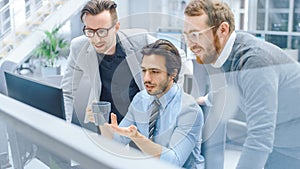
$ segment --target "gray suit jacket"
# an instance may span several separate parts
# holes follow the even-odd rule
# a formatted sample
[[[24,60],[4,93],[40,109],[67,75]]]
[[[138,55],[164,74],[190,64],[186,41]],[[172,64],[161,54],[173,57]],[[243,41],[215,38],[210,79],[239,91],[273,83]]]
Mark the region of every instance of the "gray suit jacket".
[[[81,36],[72,40],[70,48],[70,53],[68,58],[67,65],[62,81],[62,85],[64,96],[64,100],[66,116],[66,120],[70,122],[72,118],[74,96],[79,86],[79,84],[83,76],[86,76],[91,88],[88,101],[88,105],[94,100],[99,100],[101,92],[101,83],[97,57],[96,51],[85,36]],[[126,55],[126,59],[135,81],[139,88],[143,89],[142,79],[140,75],[140,71],[139,64],[141,60],[142,56],[140,49],[146,45],[155,41],[156,39],[148,34],[145,30],[141,29],[129,29],[127,30],[123,30],[118,32],[119,38],[125,50]]]

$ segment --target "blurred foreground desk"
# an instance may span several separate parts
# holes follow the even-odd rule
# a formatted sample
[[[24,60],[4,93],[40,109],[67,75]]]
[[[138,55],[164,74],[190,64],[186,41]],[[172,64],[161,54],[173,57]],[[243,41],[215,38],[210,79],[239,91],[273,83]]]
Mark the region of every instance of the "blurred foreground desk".
[[[55,117],[17,101],[0,94],[0,100],[1,104],[0,111],[0,118],[5,121],[9,131],[10,146],[13,159],[14,169],[25,168],[21,164],[21,159],[18,159],[20,151],[18,142],[14,136],[21,135],[39,146],[41,146],[46,149],[69,160],[73,160],[79,163],[81,168],[95,169],[98,168],[121,168],[128,169],[141,168],[141,166],[146,169],[161,168],[168,169],[175,168],[156,159],[148,157],[137,151],[127,149],[123,146],[117,143],[97,135],[97,134],[71,124],[66,123],[65,121]]]

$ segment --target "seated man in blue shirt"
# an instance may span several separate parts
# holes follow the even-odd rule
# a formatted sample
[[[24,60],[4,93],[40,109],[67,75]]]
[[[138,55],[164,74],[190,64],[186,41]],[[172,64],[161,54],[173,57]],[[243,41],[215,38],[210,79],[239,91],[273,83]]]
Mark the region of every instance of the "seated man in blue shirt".
[[[143,57],[141,65],[145,89],[137,94],[130,105],[126,115],[118,126],[116,114],[111,113],[111,124],[107,124],[99,128],[103,131],[105,127],[109,127],[115,133],[114,139],[124,144],[128,144],[131,140],[136,144],[141,151],[145,153],[181,167],[188,168],[204,168],[204,160],[201,154],[201,138],[203,122],[203,116],[202,111],[192,97],[184,92],[182,88],[176,83],[181,67],[181,58],[175,46],[166,40],[157,40],[157,41],[143,48],[142,51]],[[153,106],[155,100],[158,105]],[[158,114],[155,118],[153,114]],[[158,109],[153,111],[154,107]]]

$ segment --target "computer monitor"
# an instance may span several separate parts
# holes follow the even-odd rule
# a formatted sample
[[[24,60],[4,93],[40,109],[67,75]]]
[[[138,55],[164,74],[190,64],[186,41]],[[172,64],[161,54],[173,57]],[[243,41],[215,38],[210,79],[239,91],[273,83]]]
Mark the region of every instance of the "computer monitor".
[[[36,81],[30,78],[7,72],[3,72],[5,73],[5,77],[7,89],[7,95],[10,97],[43,111],[60,118],[65,119],[64,103],[63,98],[63,93],[61,88],[56,87]]]

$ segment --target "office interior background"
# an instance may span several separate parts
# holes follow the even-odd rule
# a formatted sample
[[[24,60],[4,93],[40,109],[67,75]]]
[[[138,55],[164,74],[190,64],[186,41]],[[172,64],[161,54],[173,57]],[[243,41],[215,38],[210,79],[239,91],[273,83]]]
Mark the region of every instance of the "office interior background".
[[[33,51],[44,37],[43,30],[50,30],[59,25],[63,26],[59,33],[68,41],[77,36],[82,35],[82,24],[79,18],[80,7],[86,2],[81,0],[75,4],[69,1],[63,0],[55,0],[51,1],[41,0],[0,0],[0,9],[0,59],[13,61],[19,66],[31,57],[34,57]],[[234,12],[236,25],[236,30],[246,31],[251,33],[259,38],[270,42],[286,50],[298,61],[299,53],[296,52],[299,48],[300,26],[300,0],[258,0],[223,0],[228,3]],[[188,0],[163,0],[159,1],[141,0],[117,0],[119,8],[117,8],[122,29],[129,28],[143,28],[154,34],[160,33],[173,34],[175,43],[182,43],[180,36],[183,24],[183,11]],[[68,56],[67,52],[60,55]],[[191,54],[189,53],[187,57],[189,58]]]
[[[80,9],[88,0],[0,0],[0,94],[6,95],[6,87],[3,72],[8,71],[24,76],[30,76],[40,81],[54,84],[59,86],[59,78],[64,72],[64,65],[68,54],[68,50],[61,51],[57,64],[61,65],[61,71],[55,74],[47,73],[42,73],[42,62],[35,55],[34,51],[45,37],[44,30],[50,31],[59,26],[62,26],[59,32],[59,36],[63,37],[69,43],[73,37],[82,35],[82,24],[80,20]],[[300,0],[222,0],[228,3],[234,12],[237,31],[246,31],[261,39],[272,43],[283,49],[292,57],[299,62],[300,58]],[[183,26],[183,12],[185,6],[190,0],[115,0],[118,5],[118,16],[121,23],[121,29],[132,28],[141,28],[145,29],[158,38],[166,38],[171,40],[175,45],[186,50],[187,55],[184,59],[189,66],[190,60],[194,59],[193,54],[186,48],[181,35]],[[42,121],[47,122],[48,120],[42,119],[38,125],[28,119],[28,121],[21,121],[8,113],[12,111],[18,112],[21,108],[29,111],[38,116],[39,112],[1,96],[0,109],[2,114],[0,117],[0,125],[7,123],[12,123],[7,125],[17,124],[16,129],[24,129],[25,133],[33,135],[33,141],[38,142],[51,140],[55,146],[59,147],[78,162],[84,164],[88,164],[93,168],[100,165],[107,169],[110,165],[90,155],[96,153],[92,142],[84,140],[77,140],[77,144],[83,143],[87,145],[86,149],[81,149],[72,144],[70,147],[64,147],[67,141],[73,141],[79,138],[66,138],[62,137],[56,138],[50,138],[52,133],[51,129],[41,129]],[[26,162],[25,158],[31,158],[24,156],[20,161],[20,156],[13,154],[19,152],[13,147],[0,151],[0,162],[8,157],[10,158],[11,168],[38,168],[46,165],[39,162]],[[229,151],[225,160],[227,169],[236,164],[234,161],[238,156],[238,151]],[[160,163],[145,159],[145,161],[139,161],[144,165],[149,163],[149,166],[159,166],[168,167]],[[64,129],[60,132],[78,132],[76,127]],[[135,168],[135,164],[131,160],[123,162],[128,164],[128,168]],[[187,81],[185,85],[185,90],[190,91],[190,85]],[[59,126],[62,125],[58,120],[53,118],[52,121]],[[9,142],[10,147],[17,146],[16,142]],[[11,109],[11,104],[15,107],[20,106],[20,109]],[[108,152],[107,157],[115,158],[122,159],[119,157],[112,157]],[[186,74],[191,73],[188,66],[187,66]],[[6,133],[2,133],[2,138],[6,137]],[[0,140],[0,150],[3,144]],[[52,146],[44,145],[47,149]],[[11,138],[14,136],[9,130]],[[80,133],[83,137],[89,134],[84,134]],[[100,143],[107,141],[100,139]],[[111,144],[110,147],[119,145]],[[103,149],[96,152],[102,153]],[[1,153],[2,152],[8,152],[6,155]],[[33,152],[32,148],[27,152]],[[77,155],[73,157],[75,151]]]

